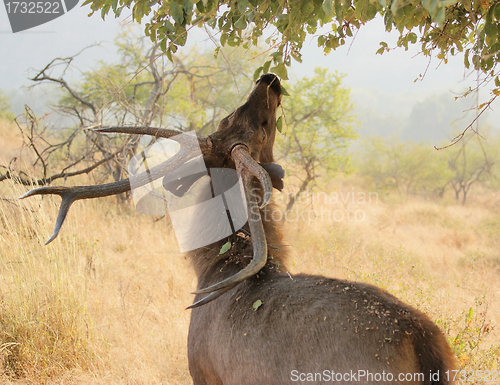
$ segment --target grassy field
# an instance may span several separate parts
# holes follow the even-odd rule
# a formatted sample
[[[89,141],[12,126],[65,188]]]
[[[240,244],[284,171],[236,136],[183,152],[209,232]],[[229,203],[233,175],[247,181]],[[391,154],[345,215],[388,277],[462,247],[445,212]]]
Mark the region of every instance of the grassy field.
[[[13,199],[26,191],[25,187],[2,182],[0,188],[0,248],[0,384],[190,384],[186,348],[191,292],[196,287],[196,278],[188,263],[178,251],[174,235],[167,221],[137,214],[131,203],[118,204],[115,198],[78,202],[72,208],[59,237],[47,247],[43,244],[50,235],[57,215],[59,199],[35,197],[21,201]],[[465,207],[447,199],[437,202],[391,196],[367,195],[355,178],[332,181],[329,191],[336,194],[319,194],[298,204],[284,224],[284,236],[292,247],[291,273],[305,272],[372,283],[385,289],[428,314],[445,332],[457,356],[460,368],[467,370],[499,369],[500,351],[500,195],[476,192]],[[11,147],[14,139],[3,136],[4,142]]]

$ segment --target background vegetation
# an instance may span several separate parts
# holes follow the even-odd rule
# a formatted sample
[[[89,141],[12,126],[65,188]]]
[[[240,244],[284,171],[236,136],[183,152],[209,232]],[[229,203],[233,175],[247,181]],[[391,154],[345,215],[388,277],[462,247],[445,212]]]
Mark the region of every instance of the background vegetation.
[[[448,191],[452,191],[456,200],[465,205],[469,191],[474,186],[497,191],[500,174],[499,159],[500,134],[496,132],[487,134],[487,140],[473,133],[466,136],[463,141],[448,148],[437,150],[425,142],[403,141],[395,137],[384,138],[376,136],[365,137],[362,146],[363,150],[359,152],[357,159],[360,174],[365,178],[367,185],[382,192],[395,191],[401,194],[434,198],[443,198]]]
[[[277,74],[283,79],[288,79],[287,69],[293,61],[302,62],[301,51],[308,37],[313,38],[327,55],[356,36],[358,30],[375,18],[383,19],[386,32],[396,31],[399,36],[396,46],[408,50],[409,45],[418,44],[421,54],[430,58],[435,57],[446,64],[450,57],[457,55],[463,57],[465,70],[474,69],[477,74],[477,89],[484,88],[490,93],[479,106],[480,114],[484,113],[500,94],[500,77],[496,67],[500,59],[500,3],[496,0],[412,0],[408,1],[392,0],[309,0],[299,1],[277,0],[170,0],[159,2],[144,0],[86,0],[84,5],[89,5],[92,13],[99,12],[102,18],[111,13],[118,17],[124,9],[130,10],[132,19],[138,22],[145,21],[144,32],[165,54],[172,62],[179,47],[184,46],[194,27],[204,28],[212,36],[216,36],[220,44],[215,49],[216,56],[224,46],[250,48],[265,43],[268,47],[265,64],[254,63],[254,80],[261,73],[271,71]],[[394,48],[382,40],[377,53],[382,54]],[[468,89],[462,95],[469,95],[473,89]]]

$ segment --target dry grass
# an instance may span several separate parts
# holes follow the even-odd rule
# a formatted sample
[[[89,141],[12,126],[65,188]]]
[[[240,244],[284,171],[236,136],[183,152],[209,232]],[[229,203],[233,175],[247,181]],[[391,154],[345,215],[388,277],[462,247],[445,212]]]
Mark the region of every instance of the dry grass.
[[[419,200],[415,198],[393,199],[386,203],[372,199],[371,203],[354,202],[331,204],[318,198],[315,203],[305,202],[298,210],[325,212],[362,210],[365,220],[347,220],[345,214],[343,221],[314,221],[306,228],[303,222],[292,221],[287,228],[286,236],[295,250],[293,261],[293,272],[305,272],[368,282],[384,288],[403,300],[425,312],[443,328],[457,356],[460,369],[469,370],[500,370],[500,250],[499,246],[500,222],[499,196],[490,193],[487,199],[479,199],[474,203],[464,206],[453,202],[445,204]],[[337,182],[336,191],[351,192],[360,191]]]
[[[3,225],[0,231],[0,358],[6,380],[23,379],[30,383],[78,383],[135,384],[190,383],[187,366],[186,337],[190,314],[184,309],[190,302],[189,288],[195,286],[195,279],[183,257],[176,250],[175,242],[164,220],[154,224],[150,217],[142,217],[127,208],[120,208],[113,199],[74,204],[61,236],[49,246],[42,245],[50,234],[57,212],[58,198],[48,199],[33,198],[24,202],[0,202],[0,221]],[[16,187],[11,196],[20,195],[20,189]]]
[[[190,290],[195,287],[195,277],[183,256],[177,253],[175,241],[165,221],[154,222],[151,217],[137,215],[128,205],[117,205],[113,198],[77,203],[72,209],[60,237],[49,246],[42,246],[50,234],[57,211],[57,200],[33,198],[26,201],[0,203],[0,286],[1,357],[5,382],[68,384],[189,384],[186,347],[189,312],[183,309],[191,302]],[[498,342],[500,257],[498,250],[499,213],[487,207],[442,206],[436,203],[413,201],[402,204],[352,204],[349,209],[365,211],[364,221],[315,221],[306,226],[304,222],[291,221],[286,225],[285,234],[294,250],[291,260],[292,270],[369,282],[384,288],[427,313],[444,327],[464,369],[498,367],[499,352],[493,350],[493,343]],[[348,205],[323,204],[323,209],[346,210]],[[10,186],[11,197],[18,195],[24,190]],[[311,210],[312,206],[304,204],[299,209]],[[3,185],[2,197],[8,193]]]
[[[22,145],[22,139],[20,135],[20,132],[15,123],[6,121],[5,119],[0,118],[0,158],[1,164],[5,164],[5,161],[10,159],[15,156],[19,156],[19,150]]]

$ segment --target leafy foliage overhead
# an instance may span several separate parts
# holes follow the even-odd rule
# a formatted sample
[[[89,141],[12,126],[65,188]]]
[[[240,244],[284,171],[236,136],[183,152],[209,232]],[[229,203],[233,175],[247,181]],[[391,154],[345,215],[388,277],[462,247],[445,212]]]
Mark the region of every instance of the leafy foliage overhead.
[[[386,31],[397,30],[400,35],[397,45],[407,48],[409,44],[420,44],[423,54],[429,55],[436,50],[438,57],[446,61],[450,55],[465,52],[465,67],[483,71],[490,78],[495,77],[496,86],[500,88],[500,81],[494,71],[495,64],[500,60],[500,0],[285,0],[86,0],[93,12],[100,11],[103,18],[111,11],[118,16],[124,8],[131,8],[133,19],[140,23],[146,16],[145,32],[153,41],[158,43],[171,60],[179,46],[184,46],[191,28],[195,26],[208,26],[217,32],[222,46],[254,46],[267,28],[270,33],[265,41],[271,46],[271,59],[256,71],[256,78],[261,72],[273,71],[285,79],[292,59],[301,60],[301,50],[308,33],[316,36],[318,45],[327,53],[344,44],[362,25],[379,15],[384,18]],[[389,47],[382,41],[378,53],[383,53]]]

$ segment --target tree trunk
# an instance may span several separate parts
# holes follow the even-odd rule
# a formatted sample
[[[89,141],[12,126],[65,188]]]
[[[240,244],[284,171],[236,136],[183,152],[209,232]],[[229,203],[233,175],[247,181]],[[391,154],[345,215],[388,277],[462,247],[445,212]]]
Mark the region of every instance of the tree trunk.
[[[303,182],[297,193],[290,197],[289,201],[286,207],[285,213],[286,213],[290,212],[298,197],[305,191],[306,191],[308,184],[310,183],[312,179],[308,176]]]

